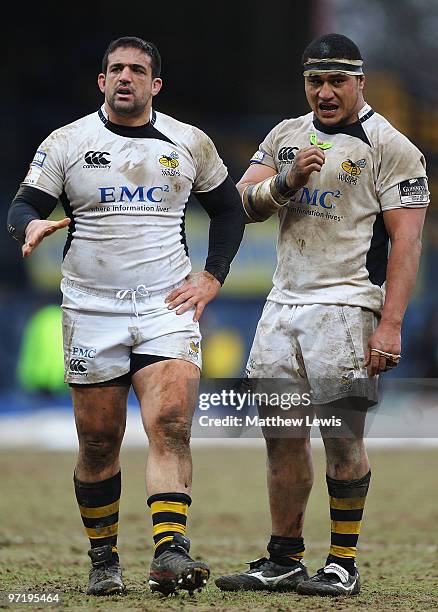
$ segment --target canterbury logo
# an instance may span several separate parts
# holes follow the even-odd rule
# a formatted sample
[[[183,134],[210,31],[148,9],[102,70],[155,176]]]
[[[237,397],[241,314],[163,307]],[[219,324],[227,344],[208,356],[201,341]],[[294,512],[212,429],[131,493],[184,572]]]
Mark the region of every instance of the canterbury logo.
[[[88,151],[85,155],[84,159],[87,165],[92,166],[96,166],[101,167],[106,166],[110,164],[110,160],[105,157],[110,155],[110,152],[92,151]]]
[[[70,362],[70,371],[72,372],[83,373],[87,371],[87,367],[83,364],[87,364],[85,359],[71,359]]]
[[[278,155],[278,160],[281,162],[285,163],[289,163],[293,161],[295,157],[295,152],[299,150],[298,147],[283,147],[279,150]]]

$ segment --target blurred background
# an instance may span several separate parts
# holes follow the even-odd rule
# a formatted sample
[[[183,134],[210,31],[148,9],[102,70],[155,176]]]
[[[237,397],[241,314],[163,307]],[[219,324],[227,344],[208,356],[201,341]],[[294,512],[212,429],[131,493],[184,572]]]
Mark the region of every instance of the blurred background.
[[[367,78],[365,99],[422,149],[427,161],[432,203],[427,216],[421,267],[415,292],[405,317],[402,361],[396,375],[414,378],[438,378],[438,294],[435,267],[438,245],[438,81],[438,4],[433,0],[314,0],[303,3],[247,1],[236,3],[121,3],[96,1],[92,3],[78,3],[70,10],[50,1],[27,12],[17,6],[3,27],[4,52],[2,109],[4,144],[0,151],[2,172],[0,262],[0,414],[8,418],[42,409],[70,407],[68,389],[62,381],[62,348],[60,320],[60,268],[65,232],[59,232],[43,242],[29,260],[23,262],[18,245],[5,232],[7,209],[40,142],[53,130],[96,110],[103,100],[95,82],[108,41],[123,35],[136,35],[155,42],[162,56],[164,86],[155,103],[156,109],[198,126],[211,136],[236,183],[248,165],[248,161],[268,131],[282,119],[307,113],[300,60],[303,49],[316,36],[334,31],[351,37],[362,50]],[[275,219],[247,228],[242,246],[219,298],[208,307],[202,319],[205,376],[224,378],[241,375],[275,267]],[[206,257],[208,218],[193,197],[187,206],[186,233],[194,269],[202,269]],[[64,216],[58,209],[53,216]]]

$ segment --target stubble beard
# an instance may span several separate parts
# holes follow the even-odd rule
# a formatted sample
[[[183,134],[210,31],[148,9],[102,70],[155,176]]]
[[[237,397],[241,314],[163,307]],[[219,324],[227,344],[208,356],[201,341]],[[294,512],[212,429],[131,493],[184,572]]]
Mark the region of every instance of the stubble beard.
[[[134,97],[132,101],[128,103],[120,103],[115,100],[115,94],[112,96],[107,98],[107,102],[112,111],[117,114],[124,117],[135,117],[141,115],[144,110],[148,100],[140,100]]]

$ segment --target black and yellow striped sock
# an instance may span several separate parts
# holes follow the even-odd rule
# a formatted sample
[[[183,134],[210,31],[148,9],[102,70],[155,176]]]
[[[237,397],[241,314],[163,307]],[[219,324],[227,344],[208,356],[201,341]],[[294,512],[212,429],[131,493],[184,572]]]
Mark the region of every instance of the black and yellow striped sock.
[[[120,470],[116,475],[106,480],[95,482],[83,482],[74,477],[74,482],[76,497],[87,537],[89,537],[91,548],[100,547],[106,545],[111,545],[113,553],[117,554],[117,542],[118,528],[119,506],[121,491],[121,474]]]
[[[333,562],[338,564],[348,570],[350,574],[354,574],[354,568],[363,511],[371,477],[370,471],[365,476],[357,480],[337,480],[326,476],[330,503],[331,527],[331,544],[326,564]]]
[[[177,534],[185,535],[188,510],[192,500],[188,494],[174,492],[176,493],[162,493],[153,495],[148,498],[147,503],[151,510],[153,525],[153,536],[155,548],[154,557],[158,557],[163,552],[170,547],[174,535]]]
[[[270,560],[280,565],[288,566],[292,566],[303,559],[305,550],[304,541],[302,537],[293,538],[295,537],[278,536],[272,535],[270,541],[268,544],[267,549],[270,554]]]

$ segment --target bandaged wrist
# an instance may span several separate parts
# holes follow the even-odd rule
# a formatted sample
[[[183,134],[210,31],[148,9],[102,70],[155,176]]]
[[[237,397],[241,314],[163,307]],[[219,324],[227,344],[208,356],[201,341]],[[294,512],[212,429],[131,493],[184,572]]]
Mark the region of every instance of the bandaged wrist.
[[[247,217],[246,223],[263,222],[281,209],[288,202],[294,191],[289,189],[286,191],[287,184],[285,178],[285,172],[255,184],[247,186],[243,193],[243,205]]]
[[[273,183],[273,187],[277,192],[272,194],[276,200],[280,202],[289,201],[291,197],[295,194],[297,190],[290,188],[287,182],[287,178],[288,170],[286,169],[277,174]]]

